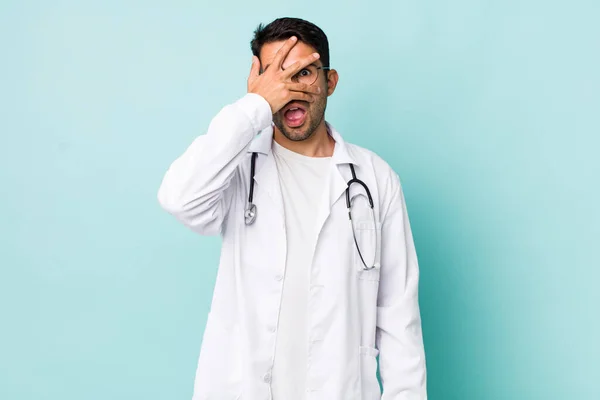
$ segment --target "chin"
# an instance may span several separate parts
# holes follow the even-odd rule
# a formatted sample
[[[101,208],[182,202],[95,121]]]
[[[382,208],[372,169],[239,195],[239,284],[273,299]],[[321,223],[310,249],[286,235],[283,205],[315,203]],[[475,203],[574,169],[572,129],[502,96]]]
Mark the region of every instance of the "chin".
[[[284,135],[290,140],[295,141],[302,141],[307,139],[312,136],[312,132],[308,132],[308,127],[301,127],[294,128],[284,127],[284,130],[281,130]]]
[[[308,139],[313,133],[309,131],[310,129],[310,121],[307,119],[301,126],[295,127],[290,127],[286,125],[284,121],[275,121],[275,125],[282,134],[288,139],[292,141],[302,141]]]

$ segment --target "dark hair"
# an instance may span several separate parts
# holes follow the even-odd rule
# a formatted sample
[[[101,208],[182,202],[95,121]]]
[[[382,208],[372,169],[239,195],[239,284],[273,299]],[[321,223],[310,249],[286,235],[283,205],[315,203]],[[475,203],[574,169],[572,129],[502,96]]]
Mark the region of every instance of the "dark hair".
[[[277,19],[265,26],[261,23],[254,32],[254,36],[251,42],[251,48],[252,52],[255,56],[260,57],[260,51],[265,44],[288,39],[294,35],[301,41],[308,45],[312,46],[320,55],[320,59],[325,67],[329,67],[330,60],[328,39],[324,32],[316,25],[303,19],[285,17]]]

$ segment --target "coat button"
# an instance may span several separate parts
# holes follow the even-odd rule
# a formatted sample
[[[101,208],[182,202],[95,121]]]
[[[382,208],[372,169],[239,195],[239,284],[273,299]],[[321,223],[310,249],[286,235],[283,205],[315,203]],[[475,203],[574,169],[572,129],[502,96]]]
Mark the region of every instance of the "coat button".
[[[276,281],[281,281],[283,280],[283,276],[281,275],[276,275],[275,278]]]
[[[264,375],[263,379],[265,383],[271,383],[271,375],[272,374],[268,373]]]

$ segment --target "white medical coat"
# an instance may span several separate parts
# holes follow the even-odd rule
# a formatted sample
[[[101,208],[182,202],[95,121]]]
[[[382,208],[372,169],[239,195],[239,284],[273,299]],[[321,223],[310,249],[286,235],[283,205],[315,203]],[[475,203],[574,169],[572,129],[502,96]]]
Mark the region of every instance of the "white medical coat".
[[[345,142],[333,127],[327,124],[335,143],[327,189],[320,201],[317,222],[317,242],[312,264],[308,265],[310,277],[308,309],[308,352],[306,400],[423,400],[427,398],[425,359],[418,302],[418,265],[402,189],[397,174],[373,152]],[[184,224],[201,235],[222,235],[221,257],[196,372],[193,400],[271,400],[270,386],[286,257],[286,234],[280,185],[271,147],[273,132],[271,107],[260,95],[248,94],[224,108],[212,119],[207,133],[197,138],[167,171],[158,194],[160,204]],[[364,191],[357,185],[352,185],[353,216],[358,240],[366,262],[376,257],[377,268],[365,271],[355,246],[346,206],[345,191],[351,176],[349,163],[355,164],[357,177],[366,183],[373,197],[376,222],[372,219]],[[244,215],[249,189],[251,152],[258,152],[255,175],[254,203],[258,206],[255,224],[245,225]],[[382,394],[377,378],[377,355],[383,390]]]

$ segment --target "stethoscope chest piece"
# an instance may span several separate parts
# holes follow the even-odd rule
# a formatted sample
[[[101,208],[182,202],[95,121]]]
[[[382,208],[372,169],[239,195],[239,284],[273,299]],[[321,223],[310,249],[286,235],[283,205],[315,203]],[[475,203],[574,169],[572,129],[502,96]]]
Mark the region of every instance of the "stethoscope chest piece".
[[[249,225],[253,224],[256,219],[256,211],[257,213],[256,205],[252,203],[249,203],[246,208],[245,213],[244,211],[245,225]]]

